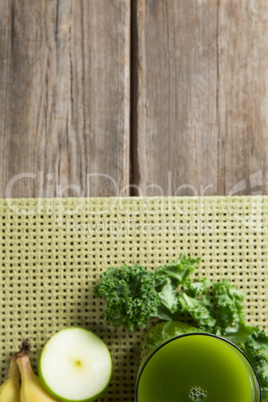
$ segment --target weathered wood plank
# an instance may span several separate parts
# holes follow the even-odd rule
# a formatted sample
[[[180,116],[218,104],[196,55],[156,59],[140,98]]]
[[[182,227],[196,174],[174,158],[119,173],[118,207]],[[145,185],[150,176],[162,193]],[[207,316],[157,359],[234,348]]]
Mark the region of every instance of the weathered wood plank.
[[[115,195],[115,184],[121,189],[129,184],[129,64],[130,28],[130,0],[119,0],[115,2],[111,0],[52,0],[48,1],[20,0],[2,0],[0,4],[1,25],[0,34],[0,197],[9,196],[22,197],[84,195],[104,196]],[[92,173],[112,176],[114,184],[109,177],[99,176],[92,177]]]
[[[246,0],[185,0],[181,1],[171,0],[156,1],[152,0],[137,0],[137,89],[135,101],[137,117],[137,127],[134,134],[137,145],[137,164],[134,170],[134,183],[140,187],[140,194],[228,194],[233,191],[239,194],[250,194],[256,190],[267,192],[268,115],[267,111],[268,91],[267,85],[268,53],[268,3],[264,0],[257,2]],[[241,183],[239,187],[232,190],[237,183]]]
[[[219,5],[218,52],[219,56],[218,81],[218,108],[219,130],[218,193],[224,194],[230,191],[240,194],[268,193],[268,178],[267,174],[268,162],[267,156],[268,150],[268,24],[268,4],[267,0],[250,1],[239,0],[235,1],[227,0],[222,0]]]

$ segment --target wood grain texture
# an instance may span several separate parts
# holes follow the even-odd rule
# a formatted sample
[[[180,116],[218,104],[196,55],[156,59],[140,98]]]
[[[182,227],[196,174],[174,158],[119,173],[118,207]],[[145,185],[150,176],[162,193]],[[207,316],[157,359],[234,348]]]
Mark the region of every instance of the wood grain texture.
[[[0,4],[1,25],[0,34],[0,197],[6,197],[8,184],[13,196],[20,197],[96,195],[101,196],[116,195],[114,184],[118,185],[120,189],[129,184],[129,90],[130,0],[48,0],[2,0]],[[105,176],[91,176],[98,173],[111,176],[115,183]]]
[[[137,0],[136,7],[137,18],[135,31],[137,42],[136,54],[137,66],[137,89],[134,101],[136,109],[137,123],[134,135],[137,146],[137,162],[134,172],[134,180],[140,194],[176,194],[180,195],[227,194],[250,194],[260,191],[267,194],[268,115],[267,111],[268,97],[267,79],[268,59],[268,3],[264,0],[259,1],[241,0],[189,0],[185,1],[169,0],[158,1],[152,0]]]

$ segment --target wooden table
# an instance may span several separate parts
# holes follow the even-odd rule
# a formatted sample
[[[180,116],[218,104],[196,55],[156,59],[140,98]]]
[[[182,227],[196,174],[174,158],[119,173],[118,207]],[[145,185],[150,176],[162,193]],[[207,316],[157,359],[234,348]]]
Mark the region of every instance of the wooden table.
[[[268,186],[267,162],[268,138],[268,0],[0,0],[0,197],[36,197],[138,195],[252,194],[257,193],[267,194]]]

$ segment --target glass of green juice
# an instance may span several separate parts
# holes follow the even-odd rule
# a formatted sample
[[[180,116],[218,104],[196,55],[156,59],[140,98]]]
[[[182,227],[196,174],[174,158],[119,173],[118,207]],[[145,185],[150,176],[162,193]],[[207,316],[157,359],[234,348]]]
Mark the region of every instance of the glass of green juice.
[[[251,363],[242,351],[230,341],[218,336],[203,332],[192,332],[186,325],[184,333],[168,338],[168,332],[161,332],[161,336],[155,337],[157,331],[153,330],[153,335],[150,340],[150,333],[147,339],[147,347],[143,348],[144,353],[149,344],[149,352],[143,359],[138,374],[135,393],[135,402],[261,402],[261,391],[256,373]]]

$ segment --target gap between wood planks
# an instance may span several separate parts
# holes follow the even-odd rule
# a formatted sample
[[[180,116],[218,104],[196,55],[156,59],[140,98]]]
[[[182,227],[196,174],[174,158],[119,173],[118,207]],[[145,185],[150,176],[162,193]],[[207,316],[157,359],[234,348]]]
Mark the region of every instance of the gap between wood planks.
[[[139,183],[138,149],[138,62],[138,35],[137,12],[137,0],[131,0],[131,7],[130,36],[131,34],[130,43],[130,151],[129,149],[130,155],[130,196],[138,196],[137,183]]]

